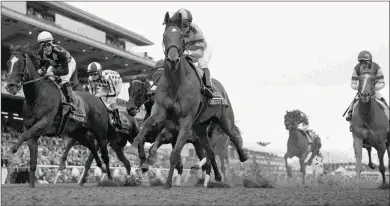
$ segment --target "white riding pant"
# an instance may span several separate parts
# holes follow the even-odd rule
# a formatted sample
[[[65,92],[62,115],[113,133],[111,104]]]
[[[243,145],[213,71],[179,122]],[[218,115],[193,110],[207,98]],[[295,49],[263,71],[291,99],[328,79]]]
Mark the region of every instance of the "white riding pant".
[[[198,67],[202,68],[200,69],[208,68],[208,64],[210,61],[212,56],[212,52],[210,46],[209,46],[205,48],[204,52],[203,57],[198,59],[197,64],[198,62]]]

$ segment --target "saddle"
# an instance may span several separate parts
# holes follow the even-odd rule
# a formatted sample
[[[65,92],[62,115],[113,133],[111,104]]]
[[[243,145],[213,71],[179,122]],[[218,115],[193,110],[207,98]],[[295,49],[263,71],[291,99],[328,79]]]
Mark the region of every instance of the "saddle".
[[[59,91],[61,95],[61,106],[63,109],[63,115],[69,112],[70,112],[70,116],[69,117],[79,122],[84,122],[86,121],[86,117],[85,104],[84,102],[78,94],[73,91],[72,91],[71,95],[73,99],[75,104],[73,105],[75,106],[72,110],[70,105],[67,101],[61,86],[52,78],[48,78],[55,84]]]

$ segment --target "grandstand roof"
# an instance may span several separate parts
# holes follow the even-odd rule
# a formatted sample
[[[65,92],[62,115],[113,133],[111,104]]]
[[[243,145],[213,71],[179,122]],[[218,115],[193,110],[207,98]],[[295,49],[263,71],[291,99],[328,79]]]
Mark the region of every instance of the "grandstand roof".
[[[131,41],[139,46],[153,45],[154,43],[151,41],[140,35],[136,33],[114,24],[99,17],[84,11],[78,8],[68,4],[64,2],[46,1],[42,1],[41,4],[44,4],[51,8],[58,9],[68,14],[79,18],[88,23],[90,23],[102,27],[107,30],[110,30],[121,35],[123,35],[131,40]]]
[[[24,45],[30,42],[30,48],[35,50],[39,45],[35,44],[38,33],[43,30],[51,31],[57,43],[58,42],[68,50],[76,60],[77,64],[77,72],[80,82],[83,83],[87,82],[87,78],[86,69],[88,64],[93,61],[97,61],[102,64],[103,69],[109,69],[117,71],[120,73],[124,82],[130,81],[136,76],[151,76],[156,62],[147,57],[142,57],[127,51],[125,51],[105,43],[99,42],[84,36],[62,28],[54,24],[51,24],[42,20],[18,12],[10,9],[2,5],[2,52],[9,53],[8,44],[15,44]],[[4,58],[2,53],[2,58]]]

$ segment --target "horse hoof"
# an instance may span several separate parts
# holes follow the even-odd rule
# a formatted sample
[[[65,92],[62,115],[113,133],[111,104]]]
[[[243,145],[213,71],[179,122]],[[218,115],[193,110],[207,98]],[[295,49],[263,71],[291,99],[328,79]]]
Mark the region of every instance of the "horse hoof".
[[[170,189],[171,187],[172,186],[168,184],[164,184],[163,188],[166,189]]]
[[[242,157],[240,157],[240,161],[243,162],[244,162],[249,159],[248,155],[244,153]]]
[[[17,152],[17,148],[16,147],[12,147],[11,150],[11,151],[13,154]]]
[[[222,181],[222,177],[220,176],[215,176],[215,181],[220,182]]]
[[[372,169],[376,169],[375,165],[373,164],[368,164],[368,166]]]
[[[102,173],[106,173],[107,171],[107,169],[105,165],[102,165],[101,167]]]
[[[143,163],[140,168],[142,169],[140,170],[144,173],[148,171],[149,167],[150,166],[146,163]]]
[[[191,170],[199,170],[200,169],[199,165],[193,165],[192,167],[191,165]]]
[[[59,167],[59,170],[63,170],[66,169],[66,165],[62,163],[61,163]]]
[[[383,184],[378,188],[380,189],[382,189],[386,190],[390,188],[390,185],[386,183],[387,184]]]

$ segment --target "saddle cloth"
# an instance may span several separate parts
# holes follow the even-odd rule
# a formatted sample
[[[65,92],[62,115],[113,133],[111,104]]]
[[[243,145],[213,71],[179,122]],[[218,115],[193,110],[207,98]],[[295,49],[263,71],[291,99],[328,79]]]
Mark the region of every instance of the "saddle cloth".
[[[70,112],[73,114],[71,116],[69,116],[78,121],[84,121],[86,116],[85,105],[84,100],[83,102],[82,98],[75,92],[73,90],[71,95],[74,101],[74,105],[75,107],[74,111]],[[60,92],[61,96],[61,104],[67,104],[66,98],[60,85],[55,82],[53,78],[50,78],[57,87]]]

